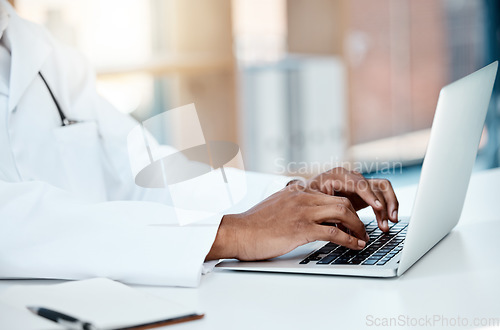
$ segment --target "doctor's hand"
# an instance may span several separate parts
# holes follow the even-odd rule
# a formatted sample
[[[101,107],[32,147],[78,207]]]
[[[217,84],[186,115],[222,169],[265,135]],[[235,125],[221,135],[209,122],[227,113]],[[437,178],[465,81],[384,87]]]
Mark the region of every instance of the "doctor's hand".
[[[355,210],[357,211],[368,206],[371,206],[375,214],[380,229],[384,231],[389,231],[388,220],[396,223],[398,220],[398,208],[399,204],[391,184],[388,180],[382,179],[366,179],[359,172],[351,171],[341,167],[337,167],[323,173],[305,182],[299,181],[295,181],[291,184],[298,184],[323,193],[329,195],[346,197],[350,200]]]
[[[214,243],[206,258],[208,260],[227,258],[236,258],[242,260],[261,260],[276,257],[289,252],[301,245],[318,240],[331,242],[345,246],[351,249],[359,250],[363,248],[368,240],[364,225],[359,219],[353,206],[347,197],[331,196],[307,187],[293,184],[272,195],[243,214],[224,215]],[[351,234],[338,228],[337,224],[349,230]]]

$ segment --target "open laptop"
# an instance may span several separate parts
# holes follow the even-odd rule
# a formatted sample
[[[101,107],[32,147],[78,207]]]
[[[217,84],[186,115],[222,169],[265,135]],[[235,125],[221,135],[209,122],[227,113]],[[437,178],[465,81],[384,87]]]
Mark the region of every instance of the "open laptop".
[[[434,120],[411,217],[391,225],[389,233],[383,233],[378,229],[376,221],[365,223],[370,240],[366,247],[358,252],[332,243],[318,242],[306,244],[283,256],[264,261],[252,262],[224,261],[216,267],[233,270],[320,274],[385,277],[400,276],[453,229],[460,217],[477,151],[497,71],[498,61],[495,62],[443,88],[440,93]]]

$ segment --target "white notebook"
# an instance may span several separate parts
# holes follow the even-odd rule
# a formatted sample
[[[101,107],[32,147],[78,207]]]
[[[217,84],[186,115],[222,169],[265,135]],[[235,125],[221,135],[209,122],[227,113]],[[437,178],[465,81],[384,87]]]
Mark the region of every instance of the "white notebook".
[[[200,318],[204,316],[195,310],[161,298],[148,294],[111,280],[103,278],[97,278],[88,280],[67,282],[60,284],[28,286],[14,286],[4,291],[0,296],[0,308],[4,305],[9,305],[8,309],[16,309],[20,315],[25,315],[27,320],[35,322],[38,317],[27,310],[26,306],[34,306],[48,308],[77,318],[91,323],[100,329],[139,328],[146,325],[153,326],[161,326]],[[37,329],[64,329],[57,324],[43,321],[38,324]],[[15,321],[12,317],[8,320],[12,325],[11,329],[16,326]],[[0,318],[0,329],[6,329]]]

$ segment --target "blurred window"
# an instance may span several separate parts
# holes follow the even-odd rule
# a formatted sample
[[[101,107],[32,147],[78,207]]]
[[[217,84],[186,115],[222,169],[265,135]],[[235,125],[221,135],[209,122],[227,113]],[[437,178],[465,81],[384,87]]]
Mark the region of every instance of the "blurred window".
[[[97,87],[99,92],[118,109],[125,113],[131,113],[139,118],[149,116],[153,110],[154,88],[156,82],[153,76],[140,70],[154,59],[154,42],[151,21],[151,6],[152,2],[139,0],[74,0],[70,1],[58,0],[16,0],[15,5],[18,12],[22,17],[43,25],[47,28],[56,39],[64,44],[74,47],[81,51],[96,69],[98,74]]]
[[[440,89],[447,84],[476,70],[498,58],[498,54],[486,58],[489,21],[486,8],[488,3],[498,9],[495,1],[437,0],[316,0],[304,1],[298,0],[266,1],[273,5],[265,6],[258,1],[233,0],[235,15],[235,35],[237,54],[242,74],[242,104],[246,127],[248,144],[257,146],[249,149],[256,170],[279,171],[280,166],[269,166],[269,153],[289,162],[313,162],[319,159],[316,152],[312,159],[306,150],[320,145],[323,153],[337,152],[332,159],[343,159],[364,164],[363,170],[368,171],[373,163],[391,162],[407,166],[421,163],[424,156]],[[309,123],[303,119],[327,110],[317,110],[311,102],[304,106],[303,99],[309,97],[301,72],[306,63],[327,57],[344,66],[344,70],[328,70],[326,65],[322,73],[338,75],[329,79],[320,74],[314,79],[331,83],[330,87],[339,86],[332,81],[340,81],[345,87],[345,101],[334,91],[325,87],[321,93],[314,93],[317,104],[330,105],[329,111],[347,125],[333,125],[335,141],[308,140],[306,132],[316,128],[322,130],[321,123]],[[279,112],[281,117],[263,115],[258,106]],[[487,137],[496,136],[497,126],[488,125],[491,134],[485,134],[481,146],[486,144]],[[336,103],[328,98],[335,94]],[[266,27],[268,34],[261,30]]]
[[[409,165],[422,163],[439,92],[444,85],[466,75],[499,57],[498,1],[494,0],[258,0],[218,0],[206,5],[201,13],[197,1],[161,0],[16,0],[15,4],[21,16],[44,25],[61,41],[80,49],[96,68],[98,75],[98,90],[120,110],[142,120],[174,106],[177,98],[198,101],[197,94],[206,97],[207,119],[213,112],[232,108],[232,58],[227,58],[232,42],[222,35],[220,45],[213,38],[225,25],[216,25],[226,18],[225,8],[231,4],[233,50],[237,60],[239,95],[239,127],[225,128],[239,133],[243,154],[250,169],[283,173],[283,164],[294,163],[284,173],[300,169],[301,163],[363,162],[370,172],[370,164],[385,161]],[[487,145],[485,167],[499,166],[499,90],[496,86],[491,109],[487,119],[488,134],[484,135],[483,145]],[[221,90],[209,98],[207,88],[215,88],[211,78],[178,80],[180,70],[190,76],[194,72],[217,72],[225,77],[220,89],[229,88],[228,96]],[[196,23],[185,19],[212,15],[202,30],[198,32]],[[220,55],[205,54],[211,43]],[[162,141],[168,141],[167,132],[158,131]],[[175,53],[178,47],[194,54]],[[309,174],[322,168],[310,168]],[[231,118],[232,114],[224,111],[224,116]]]

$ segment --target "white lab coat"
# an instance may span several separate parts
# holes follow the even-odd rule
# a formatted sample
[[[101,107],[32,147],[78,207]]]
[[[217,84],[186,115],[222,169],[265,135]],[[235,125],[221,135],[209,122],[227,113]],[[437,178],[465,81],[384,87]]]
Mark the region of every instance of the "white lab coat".
[[[120,113],[96,93],[92,70],[79,54],[56,43],[43,28],[20,18],[5,0],[0,0],[10,16],[4,35],[11,51],[10,85],[8,94],[0,96],[0,278],[41,278],[80,279],[100,276],[130,283],[181,286],[196,286],[199,282],[205,257],[211,247],[217,231],[221,214],[191,226],[177,226],[174,220],[172,207],[158,202],[163,198],[161,191],[141,188],[135,185],[129,162],[127,135],[137,123],[129,117]],[[247,172],[247,197],[233,212],[245,210],[285,184],[289,178]],[[56,107],[46,87],[38,75],[41,71],[68,118],[83,121],[78,124],[62,127]]]

